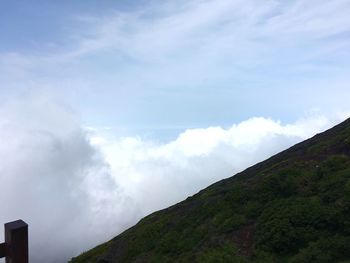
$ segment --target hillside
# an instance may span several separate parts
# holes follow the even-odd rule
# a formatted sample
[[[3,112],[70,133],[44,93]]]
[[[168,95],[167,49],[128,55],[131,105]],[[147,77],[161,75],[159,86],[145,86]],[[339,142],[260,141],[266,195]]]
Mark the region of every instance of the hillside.
[[[154,213],[146,217],[133,227],[109,241],[71,260],[72,263],[85,262],[111,263],[116,262],[265,262],[350,262],[350,118],[344,122],[325,132],[317,135],[241,172],[233,177],[220,181],[179,203],[166,209]]]

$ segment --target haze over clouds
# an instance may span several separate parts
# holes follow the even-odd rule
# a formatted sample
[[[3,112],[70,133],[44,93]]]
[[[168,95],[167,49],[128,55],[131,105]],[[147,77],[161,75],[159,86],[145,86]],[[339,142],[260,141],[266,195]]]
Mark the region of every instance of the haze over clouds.
[[[346,0],[322,1],[318,0],[268,1],[252,0],[212,0],[168,1],[147,0],[107,2],[62,0],[55,4],[50,1],[1,1],[0,6],[0,179],[0,224],[20,218],[28,222],[30,227],[30,247],[32,262],[60,262],[114,236],[135,223],[146,214],[175,203],[216,181],[233,175],[237,172],[325,129],[350,116],[349,100],[350,94],[350,2]]]

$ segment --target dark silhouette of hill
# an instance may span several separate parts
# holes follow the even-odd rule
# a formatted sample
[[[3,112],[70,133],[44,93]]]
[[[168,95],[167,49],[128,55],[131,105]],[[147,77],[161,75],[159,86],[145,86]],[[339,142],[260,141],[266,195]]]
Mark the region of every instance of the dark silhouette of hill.
[[[85,262],[214,262],[350,262],[350,118],[342,123],[327,131],[317,135],[239,173],[232,177],[220,181],[179,203],[166,209],[154,213],[144,218],[137,224],[111,240],[73,259],[72,263]]]

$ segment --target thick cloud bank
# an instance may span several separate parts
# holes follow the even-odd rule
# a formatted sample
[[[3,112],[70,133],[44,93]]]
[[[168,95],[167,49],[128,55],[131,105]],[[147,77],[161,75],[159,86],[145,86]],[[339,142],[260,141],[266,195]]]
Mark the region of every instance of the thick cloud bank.
[[[330,126],[341,118],[309,117],[287,126],[270,119],[262,118],[253,118],[226,129],[215,127],[187,130],[180,134],[176,140],[167,143],[159,144],[133,137],[114,138],[113,133],[100,130],[83,128],[75,114],[67,107],[44,97],[36,96],[7,104],[0,109],[0,178],[1,182],[0,199],[0,222],[3,223],[20,218],[29,223],[30,229],[30,250],[32,262],[62,262],[84,250],[115,235],[134,223],[146,214],[179,201],[215,181],[229,176],[269,156]]]
[[[3,223],[20,218],[26,221],[29,225],[31,262],[64,262],[69,257],[89,247],[110,237],[123,229],[136,219],[133,209],[132,200],[118,188],[111,176],[109,167],[94,148],[90,144],[74,113],[65,107],[44,98],[37,97],[11,103],[0,110],[0,179],[1,183],[0,198],[0,222]]]
[[[252,118],[225,129],[220,127],[211,127],[203,129],[189,129],[178,135],[176,140],[163,144],[158,144],[133,137],[113,138],[110,131],[101,136],[101,131],[92,131],[90,141],[103,151],[106,162],[110,164],[112,176],[119,186],[132,197],[135,202],[145,214],[170,205],[181,200],[218,180],[229,177],[246,168],[266,158],[331,126],[345,117],[345,113],[331,118],[318,115],[311,115],[292,124],[284,125],[277,121],[267,118]]]

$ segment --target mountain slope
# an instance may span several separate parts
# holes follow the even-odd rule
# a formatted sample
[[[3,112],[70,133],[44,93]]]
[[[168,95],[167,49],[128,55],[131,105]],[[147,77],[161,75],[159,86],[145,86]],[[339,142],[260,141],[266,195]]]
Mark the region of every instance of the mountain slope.
[[[335,127],[255,165],[232,177],[218,182],[181,202],[171,207],[154,213],[144,218],[137,224],[112,240],[74,258],[71,262],[200,262],[350,262],[350,118]]]

